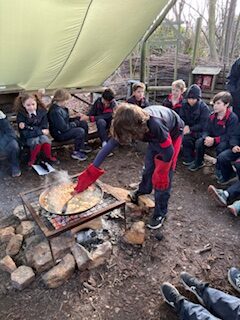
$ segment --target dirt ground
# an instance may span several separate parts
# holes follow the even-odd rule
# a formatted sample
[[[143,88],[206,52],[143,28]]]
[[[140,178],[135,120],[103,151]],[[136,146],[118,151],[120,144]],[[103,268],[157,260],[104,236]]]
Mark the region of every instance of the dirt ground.
[[[88,275],[77,272],[64,286],[50,290],[43,286],[40,275],[30,287],[20,292],[10,287],[9,275],[0,270],[0,319],[23,320],[37,319],[60,320],[64,319],[135,320],[145,319],[152,320],[173,320],[177,319],[176,315],[163,301],[159,293],[159,286],[164,281],[170,281],[183,293],[195,301],[194,297],[188,294],[181,286],[179,280],[180,271],[186,270],[210,282],[212,286],[233,294],[237,294],[227,282],[227,269],[232,266],[239,266],[239,234],[240,220],[233,217],[223,209],[216,207],[209,197],[206,191],[208,185],[215,182],[208,169],[193,173],[189,173],[186,168],[179,164],[174,179],[173,188],[168,217],[162,229],[163,237],[161,241],[155,240],[156,231],[147,231],[147,238],[143,246],[132,246],[124,244],[120,239],[114,247],[113,254],[107,265],[94,271],[92,276],[96,282],[96,290],[87,292],[81,284]],[[128,146],[115,151],[113,157],[107,158],[104,165],[107,172],[101,180],[115,186],[127,187],[131,183],[138,181],[143,163],[143,156]],[[25,170],[20,178],[14,180],[6,175],[2,176],[0,188],[1,209],[1,226],[7,225],[12,219],[11,214],[13,209],[20,201],[18,195],[20,191],[27,190],[44,182],[44,178],[39,178],[34,172]],[[70,159],[68,150],[58,150],[58,155],[61,161],[60,167],[72,174],[79,172],[85,167],[87,163],[79,163],[75,160]],[[209,243],[212,247],[211,251],[200,254],[195,252]],[[148,216],[144,215],[141,219],[147,221]],[[5,254],[2,246],[0,256]],[[93,154],[87,162],[94,158]]]

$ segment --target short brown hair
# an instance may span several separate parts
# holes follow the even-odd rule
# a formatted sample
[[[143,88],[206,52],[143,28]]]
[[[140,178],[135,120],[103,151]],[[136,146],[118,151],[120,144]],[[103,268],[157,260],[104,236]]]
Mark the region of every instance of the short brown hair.
[[[121,103],[118,107],[115,112],[113,118],[111,129],[112,136],[121,144],[127,144],[133,140],[131,139],[141,139],[148,129],[147,126],[147,122],[150,116],[141,108],[136,105],[125,103]]]
[[[146,87],[144,83],[140,82],[137,82],[133,84],[132,89],[133,93],[135,91],[139,88],[143,89],[145,92]]]
[[[212,99],[213,103],[214,103],[219,100],[220,100],[225,104],[230,104],[232,100],[231,94],[230,93],[226,91],[223,91],[218,93],[213,97],[213,101]]]
[[[53,102],[65,101],[71,99],[71,96],[69,92],[65,89],[57,89],[54,94],[52,101]]]
[[[186,87],[186,86],[185,82],[181,79],[179,79],[172,82],[172,87],[174,86],[182,91],[182,92],[185,91]]]

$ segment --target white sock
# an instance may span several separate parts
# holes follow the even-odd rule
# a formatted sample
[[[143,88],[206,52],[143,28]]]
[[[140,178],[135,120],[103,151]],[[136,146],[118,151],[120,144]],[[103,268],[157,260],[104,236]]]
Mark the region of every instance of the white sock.
[[[102,143],[102,147],[104,147],[107,143],[108,142],[104,141]]]
[[[224,193],[228,199],[229,195],[229,194],[225,189]]]

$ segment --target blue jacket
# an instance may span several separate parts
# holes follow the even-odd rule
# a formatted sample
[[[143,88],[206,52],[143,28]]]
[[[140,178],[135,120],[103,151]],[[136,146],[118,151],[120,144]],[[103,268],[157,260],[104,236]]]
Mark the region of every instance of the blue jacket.
[[[227,142],[232,147],[236,145],[235,138],[236,130],[238,129],[239,125],[238,119],[237,115],[228,108],[224,117],[222,120],[217,119],[217,114],[215,113],[211,114],[208,120],[207,130],[206,131],[203,136],[205,137],[208,136],[213,137],[215,141],[215,144],[219,144],[221,142]]]
[[[181,108],[179,114],[185,123],[185,125],[188,125],[190,129],[191,133],[191,135],[197,138],[201,137],[206,130],[210,113],[209,107],[202,100],[198,100],[196,104],[194,106],[190,106],[187,101],[188,100],[184,100]]]
[[[25,123],[25,127],[26,128],[22,129],[19,128],[20,138],[24,140],[37,137],[43,134],[42,131],[43,129],[47,129],[48,127],[47,112],[47,110],[40,108],[38,108],[35,115],[30,116],[26,113],[20,112],[18,112],[17,117],[17,121],[18,125],[21,122]]]

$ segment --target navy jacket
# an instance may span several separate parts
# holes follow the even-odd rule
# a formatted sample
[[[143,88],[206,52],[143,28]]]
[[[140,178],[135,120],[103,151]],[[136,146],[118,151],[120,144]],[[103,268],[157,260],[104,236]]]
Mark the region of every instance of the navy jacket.
[[[132,96],[126,101],[131,104],[137,105],[142,108],[145,108],[149,106],[149,102],[147,101],[145,97],[144,97],[139,101],[136,100],[135,96]]]
[[[14,139],[18,140],[17,139],[15,132],[12,127],[9,121],[3,113],[4,112],[0,112],[0,149],[6,148],[5,147],[6,145]]]
[[[17,117],[17,123],[24,122],[25,124],[25,128],[23,129],[19,129],[20,134],[20,138],[24,140],[37,137],[43,134],[42,131],[43,129],[47,129],[48,127],[47,112],[47,110],[41,108],[37,108],[36,115],[32,115],[31,117],[27,114],[20,112],[18,112]]]
[[[67,108],[61,107],[56,104],[52,104],[48,112],[48,117],[50,134],[51,134],[53,138],[57,138],[62,133],[66,132],[73,128],[77,126],[75,122],[69,117],[69,111]]]
[[[197,138],[201,137],[206,130],[210,113],[209,107],[201,100],[198,100],[196,104],[194,106],[190,106],[187,101],[188,100],[184,100],[179,114],[185,123],[185,125],[187,125],[190,127],[191,135]]]
[[[170,94],[167,96],[168,97],[163,100],[162,105],[173,110],[177,113],[179,114],[180,112],[180,108],[182,108],[183,96],[181,95],[179,100],[174,106],[172,103],[172,94]]]
[[[102,99],[100,96],[94,103],[89,112],[88,115],[90,117],[90,121],[93,122],[97,121],[99,119],[103,119],[107,120],[112,118],[112,114],[114,109],[117,105],[116,101],[114,98],[111,102],[108,108],[105,108],[104,103],[103,105]]]
[[[234,95],[235,94],[237,93],[240,94],[240,58],[238,58],[234,63],[231,68],[230,72],[227,78],[228,80],[227,85],[226,87],[229,92]]]
[[[235,137],[236,131],[239,126],[238,118],[237,115],[228,108],[224,117],[222,120],[217,119],[217,114],[215,113],[211,114],[208,120],[208,123],[206,132],[204,133],[204,137],[209,136],[214,138],[215,142],[215,144],[219,144],[221,142],[225,142],[229,143],[232,148],[235,144]]]

